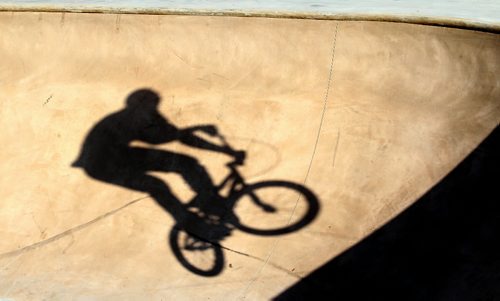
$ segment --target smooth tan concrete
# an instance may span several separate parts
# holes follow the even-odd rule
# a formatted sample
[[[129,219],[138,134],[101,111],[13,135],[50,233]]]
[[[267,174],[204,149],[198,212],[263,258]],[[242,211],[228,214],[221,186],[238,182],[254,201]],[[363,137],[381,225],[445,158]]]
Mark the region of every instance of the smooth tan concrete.
[[[0,297],[22,300],[42,299],[155,300],[265,300],[270,299],[404,210],[456,166],[500,122],[500,40],[499,35],[454,29],[394,23],[223,17],[1,12],[0,17],[0,116],[1,130],[0,275]],[[224,270],[216,277],[203,277],[186,270],[175,258],[166,240],[175,220],[146,194],[95,180],[70,164],[77,158],[88,131],[104,117],[123,108],[126,97],[136,89],[148,87],[161,94],[160,112],[179,128],[201,124],[215,124],[231,145],[247,152],[246,164],[239,169],[249,183],[279,178],[306,186],[318,197],[320,212],[308,226],[282,236],[254,236],[236,230],[222,242],[226,264]],[[154,147],[192,155],[205,166],[216,182],[225,177],[230,157],[173,143]],[[177,174],[153,174],[162,178],[183,201],[194,194]]]

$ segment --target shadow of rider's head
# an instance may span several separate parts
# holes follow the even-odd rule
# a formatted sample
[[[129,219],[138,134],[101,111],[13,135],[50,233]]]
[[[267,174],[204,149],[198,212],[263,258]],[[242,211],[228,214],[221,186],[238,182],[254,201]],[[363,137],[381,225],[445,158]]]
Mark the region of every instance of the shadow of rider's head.
[[[129,110],[135,110],[140,109],[141,111],[150,112],[156,111],[160,102],[161,98],[155,91],[148,89],[140,89],[136,90],[129,95],[126,100],[126,108]]]

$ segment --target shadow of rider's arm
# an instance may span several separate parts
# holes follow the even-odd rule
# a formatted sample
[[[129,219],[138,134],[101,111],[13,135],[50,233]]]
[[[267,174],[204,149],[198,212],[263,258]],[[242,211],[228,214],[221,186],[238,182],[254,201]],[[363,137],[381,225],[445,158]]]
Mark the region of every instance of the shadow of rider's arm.
[[[227,145],[218,145],[208,141],[196,135],[195,132],[200,131],[204,132],[212,136],[217,135],[217,127],[210,125],[199,125],[201,126],[196,126],[182,129],[178,130],[178,140],[184,144],[197,148],[217,152],[224,153],[228,155],[235,156],[235,151]]]
[[[153,122],[149,123],[142,131],[140,140],[152,144],[160,144],[170,142],[176,140],[186,145],[200,149],[223,153],[232,156],[243,156],[238,152],[227,145],[219,145],[206,140],[196,135],[196,132],[203,132],[211,136],[216,136],[218,132],[216,127],[212,125],[201,125],[179,129],[160,116],[156,116]]]

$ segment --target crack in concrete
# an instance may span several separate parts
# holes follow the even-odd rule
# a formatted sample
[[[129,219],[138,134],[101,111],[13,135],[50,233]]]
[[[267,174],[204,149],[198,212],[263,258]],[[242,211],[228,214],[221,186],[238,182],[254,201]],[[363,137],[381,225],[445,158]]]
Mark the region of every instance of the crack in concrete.
[[[75,243],[74,234],[75,233],[82,230],[132,205],[151,196],[147,196],[129,202],[122,206],[99,216],[87,222],[71,228],[51,237],[18,249],[0,254],[0,259],[15,256],[17,255],[16,259],[25,253],[44,246],[67,236],[72,236],[72,241],[65,248],[62,252],[63,254]],[[264,259],[256,256],[229,248],[217,243],[208,240],[202,237],[196,236],[200,239],[220,248],[236,254],[251,258],[268,264],[275,268],[284,272],[298,279],[302,278],[301,276],[279,265],[268,262]]]
[[[45,101],[43,104],[43,106],[44,106],[49,103],[50,99],[51,100],[53,96],[52,93]]]
[[[323,106],[319,125],[316,138],[311,157],[309,164],[303,183],[305,185],[309,176],[310,172],[312,168],[312,164],[316,154],[317,148],[322,130],[329,97],[329,94],[333,76],[333,72],[335,53],[339,23],[340,22],[336,22],[333,40],[332,43],[332,48],[327,87],[326,86],[325,96],[323,100]],[[280,239],[277,239],[274,243],[269,253],[262,266],[257,273],[257,274],[248,284],[243,291],[241,299],[245,299],[248,292],[253,284],[259,279],[262,272],[266,265],[268,265],[270,259],[273,254]],[[288,223],[290,223],[294,215],[300,196],[299,197],[296,202],[295,208],[293,210]]]
[[[73,233],[80,231],[108,217],[120,211],[125,208],[134,204],[142,200],[151,197],[147,196],[137,199],[133,200],[122,206],[99,216],[87,222],[71,228],[51,237],[21,248],[19,249],[0,254],[0,259],[13,256],[22,254],[33,250],[41,247],[58,240],[69,235],[73,235]]]
[[[332,164],[332,171],[334,170],[336,157],[337,156],[337,152],[340,139],[340,129],[338,129],[336,143],[334,150]]]
[[[248,257],[265,263],[266,259],[255,256],[226,247],[223,246],[218,244],[213,244],[219,246],[223,249],[234,253]],[[270,262],[266,263],[277,269],[281,271],[285,272],[291,276],[292,276],[298,279],[302,279],[303,278],[299,275],[277,264]]]
[[[257,260],[266,264],[270,265],[275,268],[288,274],[298,279],[302,279],[302,277],[296,273],[285,268],[277,264],[270,262],[269,261],[269,255],[266,259],[251,255],[251,254],[246,253],[232,249],[228,247],[226,247],[221,244],[217,242],[210,241],[210,240],[203,237],[190,232],[189,233],[190,235],[200,240],[210,244],[214,246],[233,253]]]

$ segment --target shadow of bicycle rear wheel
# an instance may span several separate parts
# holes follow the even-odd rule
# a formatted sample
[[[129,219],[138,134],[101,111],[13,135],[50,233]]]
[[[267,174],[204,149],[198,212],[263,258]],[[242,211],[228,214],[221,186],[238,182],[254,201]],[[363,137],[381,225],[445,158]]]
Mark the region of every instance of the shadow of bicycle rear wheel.
[[[176,226],[174,226],[169,236],[169,241],[172,251],[179,262],[188,270],[198,275],[207,277],[219,275],[224,267],[224,257],[223,252],[220,246],[191,234],[183,230]]]

